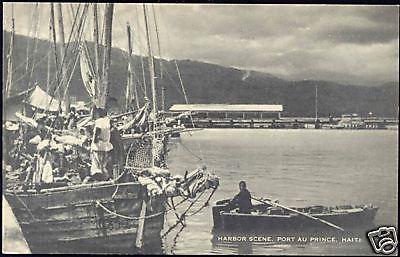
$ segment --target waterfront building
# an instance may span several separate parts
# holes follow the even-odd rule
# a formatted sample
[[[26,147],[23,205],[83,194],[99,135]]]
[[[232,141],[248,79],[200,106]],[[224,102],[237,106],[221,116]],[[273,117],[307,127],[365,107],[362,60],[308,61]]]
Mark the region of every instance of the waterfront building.
[[[283,105],[256,104],[174,104],[169,110],[170,112],[175,113],[179,113],[187,111],[191,111],[196,113],[195,116],[201,119],[244,119],[248,120],[267,119],[275,120],[276,119],[280,119],[281,112],[283,111]]]

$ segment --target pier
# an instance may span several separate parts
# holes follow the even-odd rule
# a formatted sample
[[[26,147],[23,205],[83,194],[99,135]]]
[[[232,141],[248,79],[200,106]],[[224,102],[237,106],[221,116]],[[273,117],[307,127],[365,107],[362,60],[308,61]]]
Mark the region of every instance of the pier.
[[[178,122],[188,128],[252,128],[256,129],[259,128],[263,129],[267,128],[280,129],[398,129],[398,118],[388,117],[372,117],[374,116],[361,117],[356,114],[347,114],[340,117],[282,117],[283,105],[233,104],[177,104],[172,106],[166,114],[166,116],[172,117],[182,112],[188,111],[192,112],[192,117],[181,119]]]
[[[315,118],[284,117],[274,120],[276,119],[224,119],[212,118],[204,119],[193,117],[193,123],[188,119],[181,122],[185,127],[192,128],[194,124],[194,128],[248,128],[261,129],[265,128],[282,129],[340,129],[340,128],[336,126],[342,118],[335,118],[331,119],[326,117],[317,119],[320,121],[315,122]],[[363,119],[364,125],[357,127],[345,127],[341,129],[397,129],[398,127],[398,119],[390,118],[377,118],[373,120]]]

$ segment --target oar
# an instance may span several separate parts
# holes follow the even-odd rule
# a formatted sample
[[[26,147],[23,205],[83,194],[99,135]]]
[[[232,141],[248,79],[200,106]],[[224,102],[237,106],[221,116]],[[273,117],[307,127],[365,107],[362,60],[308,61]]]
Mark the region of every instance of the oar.
[[[287,210],[298,214],[314,220],[325,224],[341,231],[344,231],[344,229],[332,223],[319,218],[317,218],[308,214],[304,213],[288,207],[282,205],[274,202],[263,200],[261,200],[253,197],[251,198],[262,203],[267,204],[274,205]]]

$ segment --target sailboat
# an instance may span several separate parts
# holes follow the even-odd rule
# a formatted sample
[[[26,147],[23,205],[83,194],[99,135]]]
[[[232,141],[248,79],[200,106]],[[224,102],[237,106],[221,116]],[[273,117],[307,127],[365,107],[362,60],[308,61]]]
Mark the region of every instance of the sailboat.
[[[186,213],[206,190],[212,190],[209,200],[219,185],[218,177],[207,172],[206,168],[202,167],[186,173],[184,177],[177,175],[173,176],[167,168],[165,131],[157,126],[160,122],[157,110],[153,58],[147,34],[153,100],[147,102],[135,115],[131,121],[122,125],[122,129],[135,125],[143,128],[139,137],[130,140],[126,160],[123,167],[114,167],[112,180],[87,183],[53,183],[45,185],[32,183],[27,187],[20,183],[5,189],[4,194],[21,228],[23,234],[30,248],[33,253],[132,253],[148,249],[156,253],[161,246],[162,239],[172,228],[164,229],[164,219],[167,212],[174,211],[177,217],[177,224],[182,224]],[[103,88],[97,87],[100,100],[106,105],[109,81],[113,8],[112,3],[105,6],[105,34],[106,42],[103,80],[102,81]],[[185,212],[179,215],[175,208],[191,199],[192,200]],[[97,94],[91,84],[85,84],[86,89],[93,89],[93,95]],[[173,198],[179,198],[180,202],[175,205]],[[61,131],[59,137],[64,136],[67,131]],[[84,80],[89,78],[87,73],[83,75]],[[92,81],[101,81],[96,76]],[[81,57],[81,61],[85,63],[85,56]],[[143,9],[146,18],[146,5]],[[148,110],[152,104],[151,114]]]

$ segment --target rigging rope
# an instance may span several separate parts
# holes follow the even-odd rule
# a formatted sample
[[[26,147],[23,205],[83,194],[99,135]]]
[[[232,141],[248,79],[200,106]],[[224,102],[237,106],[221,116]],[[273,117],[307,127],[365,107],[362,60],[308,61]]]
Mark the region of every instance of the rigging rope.
[[[34,216],[32,212],[28,207],[24,201],[19,197],[18,193],[16,193],[15,191],[13,192],[18,201],[20,202],[30,215],[32,219],[36,221],[37,220]]]
[[[139,77],[135,71],[134,59],[133,54],[133,47],[135,44],[134,40],[133,39],[132,54],[132,62],[131,73],[132,71],[135,79],[136,79],[136,83],[139,84],[141,91],[145,96],[145,90],[146,90],[142,83],[140,82]],[[129,54],[128,54],[125,52],[122,53],[123,56],[127,61],[129,64]],[[124,25],[123,26],[120,20],[119,21],[119,16],[116,16],[115,20],[118,22],[121,27],[125,26]],[[133,38],[135,39],[136,37],[134,36]]]
[[[172,85],[174,85],[177,90],[177,91],[184,99],[184,96],[182,92],[181,93],[181,89],[177,86],[177,84],[173,79],[167,69],[164,69],[165,73],[169,79],[172,83]]]
[[[30,44],[30,40],[27,40],[27,44],[26,59],[25,73],[29,74],[28,73],[29,67],[29,58],[28,60],[29,54]],[[38,3],[36,3],[35,8],[36,9],[32,9],[31,12],[30,21],[34,20],[35,15],[35,11],[37,8]],[[31,32],[33,28],[34,24],[35,23],[31,23],[29,27],[28,34],[28,35],[30,38],[32,37]]]
[[[144,96],[147,97],[147,88],[145,74],[144,65],[143,56],[144,55],[140,54],[141,65],[142,71],[142,75],[144,90]],[[138,26],[140,25],[138,16],[139,14],[138,7],[139,6],[135,5],[136,11],[136,17]],[[139,42],[141,41],[140,38],[141,40],[140,34],[142,33],[138,33],[138,38]]]
[[[186,215],[186,217],[190,217],[195,215],[205,208],[205,207],[209,205],[209,201],[215,192],[216,191],[216,187],[212,192],[207,199],[207,200],[203,205],[203,206],[199,208],[199,209],[192,213]],[[174,250],[176,246],[178,237],[179,237],[181,232],[183,231],[186,226],[184,224],[180,229],[175,236],[173,240],[173,245],[171,247],[171,252],[174,253]],[[199,198],[199,200],[201,196],[200,194]],[[178,222],[177,224],[179,224]]]
[[[27,39],[27,60],[25,69],[25,73],[29,76],[26,79],[26,88],[27,90],[24,96],[24,100],[26,101],[28,97],[29,87],[34,68],[34,63],[36,58],[37,50],[38,43],[37,32],[39,17],[38,2],[36,2],[35,8],[32,12],[32,17],[33,23],[32,23],[28,33],[29,36],[32,37],[31,32],[32,27],[33,27],[35,39],[34,44],[35,44],[34,48],[33,57],[33,64],[30,71],[29,70],[29,55],[30,41],[32,40]],[[24,104],[23,109],[24,115],[26,111],[25,106]]]
[[[83,25],[86,17],[86,13],[88,8],[88,4],[85,4],[85,6],[81,15],[80,23],[78,29],[76,33],[77,35],[76,42],[72,43],[73,45],[73,49],[71,50],[71,54],[76,52],[79,46],[80,41],[83,30]],[[79,13],[80,3],[79,5],[76,14],[73,26],[70,33],[67,45],[66,46],[65,51],[67,54],[68,48],[69,48],[74,30],[73,30],[76,24],[77,18]],[[51,104],[54,98],[54,94],[60,87],[62,83],[61,82],[54,88],[53,92],[53,94],[51,97],[50,102],[48,107],[50,107]],[[67,72],[64,73],[66,74],[61,74],[61,70],[58,66],[56,70],[56,75],[61,75],[66,76]],[[71,64],[72,62],[72,58],[70,58],[66,71]],[[67,58],[63,58],[61,65],[63,65]],[[55,79],[52,81],[52,85],[57,82]],[[57,114],[57,118],[58,116],[60,114]],[[47,109],[46,111],[48,111],[48,108]],[[66,56],[65,54],[64,57]]]
[[[199,196],[192,202],[191,203],[189,206],[182,214],[175,224],[168,229],[162,236],[161,238],[163,239],[164,238],[177,226],[182,223],[186,216],[186,214],[197,201],[198,201],[205,191],[202,191]]]
[[[37,57],[38,41],[39,43],[38,36],[38,29],[40,17],[40,8],[37,2],[36,4],[34,16],[34,34],[34,42],[33,59],[30,72],[28,73],[29,75],[27,79],[27,89],[31,88],[30,87],[30,84],[34,69],[35,65],[36,55]],[[29,62],[28,64],[27,62],[27,68],[28,66]],[[28,58],[28,54],[27,52],[27,56]]]
[[[38,65],[42,63],[50,54],[50,52],[47,53],[47,54],[42,57],[44,58],[42,58],[38,61],[34,64],[37,65]],[[14,81],[14,83],[16,83],[23,79],[24,78],[29,74],[25,73],[24,74],[19,77],[19,78]],[[16,73],[17,71],[16,72],[17,68],[16,70],[15,68],[13,72]]]
[[[176,59],[174,59],[174,62],[179,80],[181,86],[184,99],[186,104],[190,104],[189,103],[187,95],[182,79],[178,65]],[[201,160],[204,160],[204,156],[202,150],[201,144],[198,141],[197,143],[201,158]],[[166,72],[168,76],[173,83],[172,84],[177,87],[179,93],[181,91],[176,85],[175,83],[169,75],[168,71],[166,69]],[[190,111],[189,115],[191,122],[192,127],[195,128],[194,122],[193,121],[193,117]],[[164,30],[166,31],[167,41],[168,44],[170,42],[170,38],[168,32],[168,30]],[[192,133],[188,132],[190,133],[188,134],[192,136]],[[160,10],[161,8],[163,6],[160,6]],[[162,19],[162,14],[161,17]]]
[[[155,11],[154,4],[152,4],[152,9],[154,22],[156,35],[157,41],[158,51],[159,57],[160,73],[160,77],[163,78],[163,68],[161,54],[161,49],[159,37],[159,33],[157,24]]]
[[[182,141],[179,141],[179,142],[185,150],[186,150],[195,157],[199,159],[199,161],[203,161],[202,157],[200,157],[200,156],[196,154],[183,144]]]
[[[76,53],[79,48],[79,45],[81,41],[81,38],[83,31],[84,24],[86,20],[86,16],[89,4],[85,4],[81,17],[80,22],[78,29],[76,42],[72,45],[73,49],[71,51],[72,53]],[[58,112],[50,127],[51,129],[54,128],[55,122],[59,116],[61,114]],[[65,49],[67,50],[69,46],[73,31],[73,27],[71,31],[69,38],[68,43]],[[66,71],[72,63],[73,59],[71,57],[67,66],[67,67]],[[48,108],[49,108],[55,96],[51,96],[50,103],[49,102]],[[80,4],[76,13],[76,17],[74,21],[74,25],[78,15]],[[74,66],[75,68],[78,58],[79,51],[76,57],[76,58]],[[54,89],[53,93],[61,86],[60,82],[59,85]],[[66,74],[62,74],[63,76],[63,80],[65,80],[66,75],[67,77],[67,72],[64,73]],[[46,134],[46,138],[50,130],[50,129],[48,129]],[[68,58],[63,58],[63,63],[64,61]],[[72,79],[73,72],[70,74]],[[57,71],[59,72],[62,70],[58,69]]]
[[[185,226],[182,226],[175,236],[173,240],[173,245],[171,247],[171,253],[174,254],[174,250],[175,250],[177,244],[177,240],[180,235],[180,233],[184,230]]]
[[[199,209],[192,213],[187,215],[188,217],[193,216],[200,212],[202,210],[209,205],[209,201],[210,201],[214,193],[216,192],[217,188],[214,188],[210,195],[209,196],[206,201],[203,205],[203,206],[199,208]]]
[[[176,59],[174,61],[176,68],[179,79],[182,89],[182,91],[184,95],[186,104],[189,104],[185,88],[184,87],[181,75],[179,69]],[[203,161],[204,157],[201,146],[199,142],[197,142],[200,154],[200,155],[202,158]],[[189,116],[191,121],[192,127],[195,128],[195,127],[192,114],[193,113],[189,112]],[[192,135],[191,133],[188,134]]]

